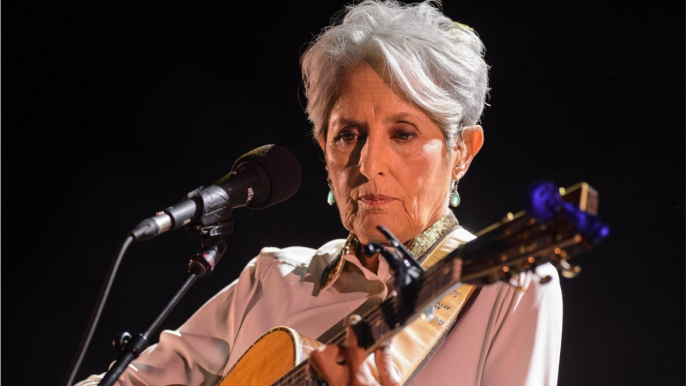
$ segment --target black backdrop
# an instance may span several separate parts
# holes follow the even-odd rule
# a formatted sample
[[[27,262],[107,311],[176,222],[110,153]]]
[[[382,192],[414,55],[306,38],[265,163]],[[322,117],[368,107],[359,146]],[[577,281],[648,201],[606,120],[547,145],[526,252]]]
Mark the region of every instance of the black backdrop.
[[[321,155],[309,136],[300,85],[299,56],[307,42],[342,8],[343,1],[285,1],[278,3],[164,6],[119,3],[39,4],[25,2],[3,13],[3,243],[3,380],[10,384],[44,385],[61,383],[79,342],[113,254],[128,230],[142,219],[175,202],[196,186],[209,184],[226,173],[237,156],[264,143],[278,143],[293,151],[303,167],[303,183],[298,193],[286,203],[261,211],[235,210],[235,232],[228,237],[230,250],[210,277],[199,281],[162,327],[176,328],[200,305],[237,276],[241,268],[263,246],[316,245],[345,235],[334,208],[325,205],[327,189]],[[463,203],[455,212],[465,228],[476,231],[525,206],[525,188],[533,179],[551,179],[563,187],[585,179],[601,193],[600,216],[613,227],[608,241],[575,261],[584,267],[579,279],[563,280],[564,324],[559,384],[683,384],[684,370],[684,3],[621,5],[560,1],[528,6],[502,6],[481,1],[445,1],[444,13],[476,29],[485,43],[491,71],[491,97],[483,119],[487,142],[460,187]],[[186,261],[198,246],[180,230],[134,246],[128,252],[79,377],[104,370],[115,357],[109,339],[120,330],[139,331],[185,274]]]

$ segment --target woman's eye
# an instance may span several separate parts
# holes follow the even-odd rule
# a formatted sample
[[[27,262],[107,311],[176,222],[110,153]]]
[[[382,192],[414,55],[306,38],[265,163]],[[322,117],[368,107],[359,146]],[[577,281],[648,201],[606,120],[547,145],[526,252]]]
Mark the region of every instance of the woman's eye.
[[[399,130],[401,131],[398,131],[393,134],[393,138],[399,140],[406,141],[411,139],[416,135],[412,132],[403,130]]]
[[[353,131],[341,131],[336,138],[337,141],[352,142],[356,141],[359,135],[357,132]]]

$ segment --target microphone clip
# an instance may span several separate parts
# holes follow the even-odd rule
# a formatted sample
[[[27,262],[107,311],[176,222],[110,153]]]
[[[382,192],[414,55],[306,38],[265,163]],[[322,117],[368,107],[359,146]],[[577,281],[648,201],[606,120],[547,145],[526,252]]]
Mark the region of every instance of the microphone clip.
[[[232,216],[232,208],[229,204],[229,198],[226,191],[214,185],[207,188],[201,186],[187,194],[186,198],[201,203],[200,207],[202,211],[198,220],[186,225],[186,229],[189,236],[194,239],[219,236],[228,234],[233,232],[233,228],[234,222]]]
[[[234,226],[233,218],[228,218],[228,221],[214,225],[203,227],[200,225],[190,225],[186,227],[187,232],[190,237],[194,239],[219,236],[228,234],[233,232],[233,224]]]

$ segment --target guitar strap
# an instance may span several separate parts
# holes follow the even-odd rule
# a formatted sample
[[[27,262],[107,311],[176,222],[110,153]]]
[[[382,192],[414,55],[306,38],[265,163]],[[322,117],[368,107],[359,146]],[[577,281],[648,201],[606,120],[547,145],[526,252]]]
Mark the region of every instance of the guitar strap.
[[[394,337],[392,343],[393,360],[400,372],[402,384],[409,383],[419,372],[424,365],[438,349],[457,320],[460,312],[465,306],[470,298],[474,299],[477,293],[476,286],[457,283],[447,295],[434,304],[434,315],[432,320],[425,320],[420,317],[407,326]],[[426,257],[421,263],[422,267],[427,270],[437,263],[460,245],[473,239],[472,235],[459,227],[453,231],[446,237],[431,251],[427,253]]]
[[[475,298],[478,291],[475,286],[457,283],[446,296],[434,304],[434,315],[432,320],[425,320],[418,318],[394,336],[392,344],[393,360],[400,372],[402,382],[408,384],[441,345],[447,334],[457,321],[460,312],[467,304],[467,300]],[[460,227],[452,211],[405,245],[414,256],[420,256],[419,260],[422,267],[427,270],[444,258],[460,245],[472,240],[476,237]],[[341,255],[350,253],[354,249],[358,249],[359,243],[352,233],[338,257],[329,263],[328,267],[324,270],[320,284],[316,291],[315,295],[335,281],[341,273],[345,262]],[[342,320],[319,337],[317,341],[328,341],[332,334],[340,331],[343,325]],[[370,364],[374,374],[376,370],[371,359]]]

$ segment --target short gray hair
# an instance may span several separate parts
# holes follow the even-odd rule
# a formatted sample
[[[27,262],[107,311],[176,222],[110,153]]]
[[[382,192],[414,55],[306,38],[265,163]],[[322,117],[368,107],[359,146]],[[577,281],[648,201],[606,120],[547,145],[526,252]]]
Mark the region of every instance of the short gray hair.
[[[340,24],[325,28],[302,56],[302,73],[306,97],[308,101],[306,110],[313,125],[313,134],[316,141],[326,135],[328,115],[337,97],[337,86],[350,68],[364,61],[381,74],[389,75],[393,87],[410,102],[422,109],[443,131],[446,143],[452,144],[462,127],[476,124],[481,116],[488,91],[488,67],[483,58],[485,48],[476,33],[470,27],[454,22],[439,11],[440,3],[426,2],[418,4],[404,5],[392,0],[383,2],[367,0],[355,5],[347,6],[347,12]]]

